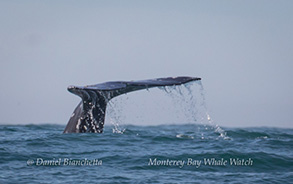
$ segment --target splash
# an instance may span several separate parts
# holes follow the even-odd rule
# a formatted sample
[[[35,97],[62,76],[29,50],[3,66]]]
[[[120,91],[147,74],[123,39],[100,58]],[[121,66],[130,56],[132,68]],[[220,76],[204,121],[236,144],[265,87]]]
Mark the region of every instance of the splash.
[[[122,112],[123,102],[124,101],[117,99],[119,98],[114,98],[108,102],[108,107],[106,113],[106,121],[110,121],[110,122],[113,126],[112,130],[114,134],[115,133],[123,134],[125,130],[126,129],[120,126],[121,122],[123,122],[125,119],[125,117]]]
[[[179,107],[179,109],[183,110],[189,122],[203,125],[204,129],[206,130],[210,129],[220,135],[218,136],[225,139],[229,139],[226,132],[217,124],[214,123],[208,111],[206,103],[205,95],[205,91],[201,82],[202,81],[197,81],[189,83],[178,86],[167,86],[160,89],[165,91],[172,98],[174,105]],[[198,132],[201,132],[201,139],[205,139],[204,133],[200,129],[200,125],[198,128]]]
[[[206,138],[204,131],[211,130],[218,134],[220,138],[228,139],[226,133],[219,125],[214,123],[209,113],[207,108],[204,89],[201,81],[194,81],[186,84],[173,86],[168,86],[143,90],[123,95],[120,96],[111,100],[108,105],[106,115],[106,121],[110,122],[113,126],[113,133],[124,133],[126,124],[154,125],[165,124],[198,124],[203,126],[197,126],[197,133],[200,133],[202,139]],[[176,137],[182,137],[181,135]],[[200,129],[204,128],[204,130]]]

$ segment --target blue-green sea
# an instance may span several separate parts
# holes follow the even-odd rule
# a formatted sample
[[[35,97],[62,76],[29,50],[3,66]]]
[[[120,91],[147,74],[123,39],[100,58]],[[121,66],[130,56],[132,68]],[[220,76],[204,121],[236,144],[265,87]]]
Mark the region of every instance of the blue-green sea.
[[[113,127],[107,125],[103,134],[88,133],[84,134],[63,134],[64,125],[0,125],[0,183],[112,183],[293,183],[293,129],[269,128],[223,128],[219,132],[215,127],[193,124],[179,125],[140,126],[126,125],[123,132],[112,131]]]

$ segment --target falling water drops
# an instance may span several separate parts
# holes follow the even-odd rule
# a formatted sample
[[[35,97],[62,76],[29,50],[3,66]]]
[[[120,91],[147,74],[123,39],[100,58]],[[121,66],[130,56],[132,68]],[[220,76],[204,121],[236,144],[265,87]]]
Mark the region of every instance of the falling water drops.
[[[106,121],[110,122],[113,126],[112,130],[115,133],[122,133],[126,130],[124,126],[128,124],[145,125],[157,125],[153,122],[159,122],[156,124],[195,124],[199,125],[196,131],[201,135],[201,139],[205,139],[206,137],[204,132],[208,130],[213,131],[223,138],[228,138],[225,131],[217,124],[214,123],[208,111],[205,98],[205,92],[201,81],[194,81],[192,82],[180,85],[168,86],[154,88],[150,88],[134,92],[114,98],[110,101],[107,107],[106,117]],[[205,130],[200,130],[202,126]],[[181,135],[176,137],[182,137]]]

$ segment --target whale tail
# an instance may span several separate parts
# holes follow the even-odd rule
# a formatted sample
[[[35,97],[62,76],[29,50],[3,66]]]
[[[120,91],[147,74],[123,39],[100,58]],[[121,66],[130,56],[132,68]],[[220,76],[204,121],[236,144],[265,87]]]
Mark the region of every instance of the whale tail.
[[[116,81],[103,83],[94,85],[90,85],[81,87],[77,86],[69,86],[68,91],[74,94],[79,96],[82,100],[75,109],[63,133],[84,133],[88,132],[97,133],[102,133],[103,131],[106,111],[107,103],[113,98],[122,94],[134,91],[156,87],[167,86],[179,85],[187,83],[192,81],[201,80],[200,78],[188,77],[177,77],[173,78],[169,77],[170,78],[160,78],[147,80],[133,81]]]

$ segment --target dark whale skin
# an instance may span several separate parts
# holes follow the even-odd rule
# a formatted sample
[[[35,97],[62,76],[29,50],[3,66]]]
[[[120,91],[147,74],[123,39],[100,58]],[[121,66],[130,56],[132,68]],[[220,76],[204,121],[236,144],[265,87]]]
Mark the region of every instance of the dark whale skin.
[[[111,99],[122,94],[128,93],[134,91],[156,87],[169,86],[179,85],[194,81],[201,80],[201,78],[191,77],[169,77],[167,78],[161,78],[145,80],[133,81],[115,81],[102,83],[94,85],[89,85],[81,87],[77,86],[69,86],[68,91],[78,96],[82,99],[75,109],[63,133],[102,133],[104,128],[105,116],[107,104]]]

